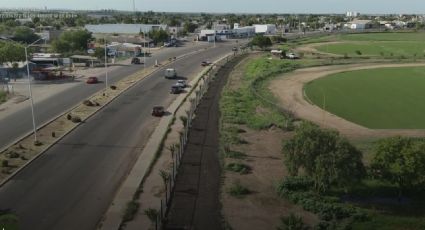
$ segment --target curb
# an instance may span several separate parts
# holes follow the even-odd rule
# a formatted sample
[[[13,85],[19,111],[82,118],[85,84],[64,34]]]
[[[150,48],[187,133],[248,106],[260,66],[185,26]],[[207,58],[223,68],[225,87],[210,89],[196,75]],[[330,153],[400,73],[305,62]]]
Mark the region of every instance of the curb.
[[[163,117],[149,138],[143,149],[128,175],[126,179],[122,182],[109,206],[98,225],[97,229],[108,230],[118,230],[122,223],[123,208],[124,210],[128,202],[132,201],[134,196],[140,187],[143,180],[148,175],[156,156],[160,144],[167,134],[167,128],[171,123],[177,111],[182,105],[193,93],[201,80],[202,76],[203,76],[212,70],[214,66],[210,66],[202,71],[194,80],[195,84],[188,93],[184,95],[184,96],[173,101],[167,109],[168,113],[173,108],[172,115],[173,116]],[[215,63],[219,62],[232,54],[226,54],[219,58]],[[157,133],[158,137],[153,138]],[[142,163],[144,167],[139,167]],[[149,153],[144,154],[145,151]]]
[[[157,68],[152,66],[148,68],[153,68],[152,72],[146,73],[148,74],[136,81],[131,85],[124,89],[118,94],[110,100],[101,106],[94,112],[88,116],[82,121],[84,121],[90,118],[121,95],[121,94],[125,92],[134,86],[138,83],[146,79],[158,71],[167,66],[171,64],[175,61],[202,51],[207,50],[207,48],[201,48],[203,49],[196,50],[189,53],[178,56],[174,61],[165,60],[165,64],[163,64]],[[66,136],[82,123],[78,123],[73,127],[67,131],[44,149],[35,155],[18,169],[6,177],[4,180],[0,181],[0,188],[4,186],[8,182],[17,174],[25,168],[31,163],[37,159],[44,153],[50,149],[55,144]],[[42,129],[48,125],[66,114],[71,112],[80,105],[82,101],[73,106],[69,109],[45,122],[35,129],[38,131]],[[30,131],[13,141],[7,146],[1,149],[0,150],[0,154],[4,152],[24,139],[29,137],[33,135],[33,131]],[[89,99],[104,91],[104,89],[96,92],[87,98]],[[136,74],[141,71],[139,71],[130,75]],[[146,69],[140,70],[142,71]]]

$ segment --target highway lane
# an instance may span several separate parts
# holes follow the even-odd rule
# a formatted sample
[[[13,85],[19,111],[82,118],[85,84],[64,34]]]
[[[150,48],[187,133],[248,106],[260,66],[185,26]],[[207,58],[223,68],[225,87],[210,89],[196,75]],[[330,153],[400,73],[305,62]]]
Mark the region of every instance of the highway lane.
[[[169,88],[176,81],[164,79],[162,70],[140,82],[82,124],[30,165],[19,173],[10,181],[0,188],[0,209],[11,209],[18,215],[21,225],[21,229],[59,229],[63,230],[72,229],[94,229],[107,209],[122,181],[128,173],[149,136],[154,129],[159,120],[150,115],[151,107],[158,104],[168,106],[177,96],[169,94]],[[173,64],[180,76],[191,77],[201,70],[200,61],[206,59],[213,60],[230,51],[233,43],[217,44],[217,48],[207,50],[178,61]]]
[[[35,103],[35,114],[37,126],[39,126],[50,120],[80,102],[84,99],[105,87],[105,84],[86,85],[83,79],[69,84],[74,84],[74,86],[67,89],[42,101]],[[29,105],[29,101],[25,102],[28,106],[0,120],[0,149],[8,145],[15,140],[20,137],[31,131],[33,127],[32,124],[31,111]],[[195,45],[188,42],[184,46],[175,48],[173,47],[163,49],[157,52],[151,57],[146,57],[146,67],[152,66],[157,59],[159,63],[171,57],[175,57],[207,47],[212,47],[212,44],[202,43]],[[119,68],[108,73],[108,82],[111,84],[125,77],[142,69],[144,65],[127,65]],[[105,75],[98,76],[101,81],[105,81]]]

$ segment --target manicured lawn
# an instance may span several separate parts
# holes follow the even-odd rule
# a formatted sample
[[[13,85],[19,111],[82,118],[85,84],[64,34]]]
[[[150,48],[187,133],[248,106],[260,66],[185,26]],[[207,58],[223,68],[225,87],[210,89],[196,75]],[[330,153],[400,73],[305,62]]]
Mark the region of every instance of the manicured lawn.
[[[334,114],[356,123],[370,128],[379,129],[425,129],[425,67],[410,67],[408,68],[388,68],[365,70],[341,73],[322,78],[309,83],[305,87],[305,92],[308,99],[318,106],[327,110]]]
[[[337,36],[339,40],[360,41],[423,41],[425,38],[425,33],[415,33],[411,32],[413,33],[367,33],[351,34],[341,35]]]
[[[331,44],[318,46],[317,49],[322,52],[338,54],[342,55],[346,54],[350,57],[354,57],[359,56],[355,51],[360,51],[362,55],[374,56],[391,57],[397,58],[403,56],[407,58],[412,58],[416,55],[416,58],[423,58],[425,54],[425,43],[416,41],[406,41],[402,42],[396,41],[384,41],[380,42],[374,41],[369,42],[353,43],[346,42],[348,43]]]
[[[341,41],[345,43],[323,45],[316,47],[319,51],[343,55],[346,54],[351,57],[358,56],[355,51],[360,51],[364,55],[374,56],[393,57],[397,58],[402,56],[412,58],[414,57],[419,58],[423,58],[425,54],[425,45],[422,40],[425,40],[425,33],[369,33],[365,34],[353,34],[339,35],[334,37],[334,41]]]

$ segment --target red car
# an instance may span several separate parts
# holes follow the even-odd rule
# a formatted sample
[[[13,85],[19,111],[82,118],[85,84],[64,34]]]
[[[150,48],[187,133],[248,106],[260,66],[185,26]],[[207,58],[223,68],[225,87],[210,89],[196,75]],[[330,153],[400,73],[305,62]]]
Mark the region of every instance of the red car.
[[[154,106],[152,110],[152,116],[160,117],[164,115],[165,113],[164,107],[162,106]]]
[[[99,82],[98,78],[96,77],[89,77],[86,82],[88,84],[95,84]]]

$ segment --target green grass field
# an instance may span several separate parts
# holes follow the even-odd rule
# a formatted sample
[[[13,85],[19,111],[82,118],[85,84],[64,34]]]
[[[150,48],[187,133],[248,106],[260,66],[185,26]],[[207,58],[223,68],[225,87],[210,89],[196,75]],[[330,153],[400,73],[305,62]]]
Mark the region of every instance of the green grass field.
[[[343,42],[338,44],[324,44],[317,47],[318,50],[322,52],[332,53],[342,55],[347,55],[351,57],[361,56],[356,53],[356,51],[360,51],[362,55],[395,58],[425,58],[425,45],[422,40],[425,40],[425,33],[371,33],[369,34],[352,34],[340,35],[333,37],[333,40]]]
[[[376,129],[425,129],[425,67],[411,67],[407,68],[388,68],[365,70],[341,73],[318,79],[305,85],[305,93],[309,100],[318,106],[336,115],[363,126]]]

